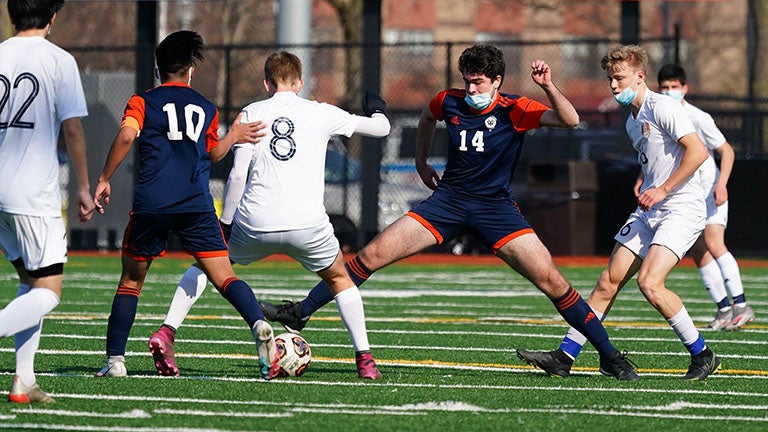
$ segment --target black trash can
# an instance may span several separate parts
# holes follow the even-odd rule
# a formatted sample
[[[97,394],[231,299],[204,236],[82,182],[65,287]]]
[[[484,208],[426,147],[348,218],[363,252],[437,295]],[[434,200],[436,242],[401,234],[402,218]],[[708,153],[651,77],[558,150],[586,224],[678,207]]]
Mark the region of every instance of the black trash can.
[[[593,255],[595,251],[596,196],[598,188],[596,167],[592,161],[580,161],[564,160],[562,161],[530,161],[528,168],[528,198],[529,208],[526,216],[539,237],[553,255]]]

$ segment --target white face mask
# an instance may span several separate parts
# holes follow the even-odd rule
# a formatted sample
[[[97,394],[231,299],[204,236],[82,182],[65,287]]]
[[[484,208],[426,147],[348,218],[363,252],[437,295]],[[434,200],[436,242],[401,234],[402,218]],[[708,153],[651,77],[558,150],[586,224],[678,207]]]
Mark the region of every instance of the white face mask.
[[[676,89],[667,89],[669,90],[664,90],[660,93],[667,95],[679,102],[683,100],[684,96],[684,94],[682,90]]]

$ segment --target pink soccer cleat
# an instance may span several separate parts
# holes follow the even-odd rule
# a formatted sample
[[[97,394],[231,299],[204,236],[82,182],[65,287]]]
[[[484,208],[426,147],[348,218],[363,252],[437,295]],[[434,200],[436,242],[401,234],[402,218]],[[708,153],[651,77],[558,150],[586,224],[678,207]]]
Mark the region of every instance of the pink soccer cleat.
[[[370,352],[361,352],[356,354],[356,363],[358,374],[361,379],[365,379],[376,380],[381,378],[382,376],[381,372],[378,369],[374,359]]]
[[[164,376],[180,376],[180,371],[175,361],[174,348],[174,335],[172,331],[165,326],[161,326],[159,330],[150,337],[148,344],[149,349],[152,354],[158,374]]]

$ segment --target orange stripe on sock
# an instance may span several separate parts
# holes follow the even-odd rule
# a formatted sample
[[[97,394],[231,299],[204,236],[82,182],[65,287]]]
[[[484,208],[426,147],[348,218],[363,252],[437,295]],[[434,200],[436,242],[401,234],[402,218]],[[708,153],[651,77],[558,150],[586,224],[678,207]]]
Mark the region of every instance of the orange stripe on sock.
[[[236,277],[232,277],[225,280],[220,289],[221,294],[223,295],[226,291],[228,287],[228,285],[235,281],[240,280]]]
[[[576,290],[571,287],[564,297],[558,300],[555,306],[558,311],[561,311],[569,308],[575,304],[580,298],[579,294]]]
[[[371,275],[365,271],[362,266],[357,256],[347,263],[350,270],[357,276],[362,279],[367,280]]]
[[[117,290],[116,295],[126,295],[130,296],[139,297],[140,292],[141,288],[131,287],[120,285]]]

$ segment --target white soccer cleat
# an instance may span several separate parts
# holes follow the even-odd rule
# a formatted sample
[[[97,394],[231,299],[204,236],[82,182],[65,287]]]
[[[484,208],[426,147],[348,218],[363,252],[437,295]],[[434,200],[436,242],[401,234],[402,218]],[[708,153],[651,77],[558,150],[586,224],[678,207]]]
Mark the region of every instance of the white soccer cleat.
[[[708,328],[717,331],[726,329],[726,327],[731,323],[733,309],[729,308],[728,310],[724,311],[718,310],[715,318],[709,323]]]
[[[125,365],[124,356],[116,356],[108,358],[106,366],[99,371],[93,376],[98,377],[127,377],[127,370]]]
[[[737,306],[733,306],[733,311],[732,318],[729,324],[726,326],[725,330],[731,331],[733,330],[737,330],[741,328],[748,323],[754,321],[755,317],[754,310],[749,306],[745,305],[741,307]]]
[[[277,374],[278,369],[277,362],[277,350],[275,342],[273,329],[270,324],[263,320],[258,320],[254,325],[252,329],[253,336],[256,343],[261,375],[265,379],[273,379]]]
[[[46,403],[53,403],[56,401],[46,393],[36,384],[29,386],[25,385],[21,380],[18,375],[15,375],[13,379],[11,388],[8,395],[8,401],[15,403],[31,403],[35,402]]]

